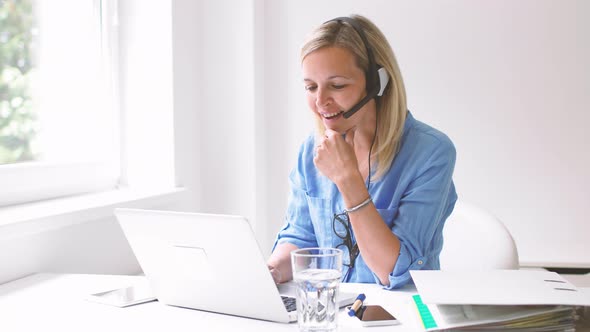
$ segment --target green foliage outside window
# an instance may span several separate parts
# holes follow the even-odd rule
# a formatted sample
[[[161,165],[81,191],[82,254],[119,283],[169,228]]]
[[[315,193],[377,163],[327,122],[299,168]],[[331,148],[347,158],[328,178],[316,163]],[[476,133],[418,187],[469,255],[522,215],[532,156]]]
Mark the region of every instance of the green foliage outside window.
[[[36,30],[31,0],[0,0],[0,164],[12,163],[35,160],[36,156],[33,147],[38,125],[36,116],[33,110],[33,104],[31,96],[31,83],[35,70],[33,61],[34,49],[34,34]]]

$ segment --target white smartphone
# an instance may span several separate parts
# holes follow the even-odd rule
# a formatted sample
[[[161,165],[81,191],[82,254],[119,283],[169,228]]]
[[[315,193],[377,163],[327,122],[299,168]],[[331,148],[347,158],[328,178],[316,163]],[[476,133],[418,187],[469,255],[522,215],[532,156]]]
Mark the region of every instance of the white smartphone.
[[[149,287],[145,286],[133,286],[117,289],[91,294],[86,299],[89,301],[104,304],[120,307],[125,307],[156,300],[156,298]]]
[[[391,314],[387,311],[380,305],[367,305],[357,312],[356,316],[361,322],[361,326],[373,326],[396,325],[400,322]]]

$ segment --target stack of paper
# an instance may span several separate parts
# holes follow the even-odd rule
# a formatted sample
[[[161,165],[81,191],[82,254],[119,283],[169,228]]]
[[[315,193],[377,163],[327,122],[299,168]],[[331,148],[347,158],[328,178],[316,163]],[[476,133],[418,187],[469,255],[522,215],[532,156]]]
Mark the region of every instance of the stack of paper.
[[[425,271],[412,271],[411,273],[419,294],[413,298],[418,314],[426,330],[431,331],[451,328],[461,330],[562,331],[575,329],[575,306],[590,306],[590,297],[576,288],[556,273],[543,271],[509,270],[494,270],[485,272]]]

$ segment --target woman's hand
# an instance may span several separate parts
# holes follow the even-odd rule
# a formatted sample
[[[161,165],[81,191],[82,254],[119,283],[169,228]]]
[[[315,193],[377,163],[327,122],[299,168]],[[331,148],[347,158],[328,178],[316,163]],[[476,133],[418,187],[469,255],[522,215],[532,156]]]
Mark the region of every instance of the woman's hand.
[[[275,283],[275,284],[279,284],[285,281],[282,279],[282,275],[279,269],[274,267],[274,266],[267,265],[268,268]]]
[[[326,129],[324,139],[316,147],[316,154],[314,158],[314,164],[322,174],[328,178],[337,185],[351,176],[359,176],[360,174],[358,167],[358,163],[354,149],[354,144],[355,128],[352,128],[343,135],[330,129]]]
[[[298,247],[292,244],[288,243],[282,243],[277,245],[269,258],[267,262],[267,266],[272,277],[276,284],[283,283],[288,281],[292,279],[292,272],[290,252],[294,250],[298,249]]]

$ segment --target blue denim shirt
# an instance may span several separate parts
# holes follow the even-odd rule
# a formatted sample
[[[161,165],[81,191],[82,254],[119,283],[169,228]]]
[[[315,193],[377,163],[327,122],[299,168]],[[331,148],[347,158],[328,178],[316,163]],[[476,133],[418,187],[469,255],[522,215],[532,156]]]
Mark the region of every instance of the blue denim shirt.
[[[401,248],[397,261],[389,276],[389,289],[402,287],[411,280],[409,270],[424,269],[440,269],[439,256],[443,243],[442,232],[445,220],[453,210],[457,197],[452,178],[456,155],[454,145],[445,134],[417,120],[408,111],[399,151],[390,169],[379,181],[371,183],[369,191],[374,204],[384,221],[401,242]],[[285,223],[279,232],[275,244],[288,242],[300,248],[311,247],[337,247],[343,241],[334,233],[332,223],[335,214],[341,213],[345,207],[342,197],[334,183],[318,171],[313,162],[314,148],[314,138],[312,134],[301,146],[296,168],[290,174],[290,190]],[[347,274],[347,266],[343,270],[344,282],[380,283],[379,279],[369,268],[364,261],[361,253],[356,260],[353,269]],[[349,263],[349,253],[345,246],[339,246],[344,250],[343,259],[344,263]]]

